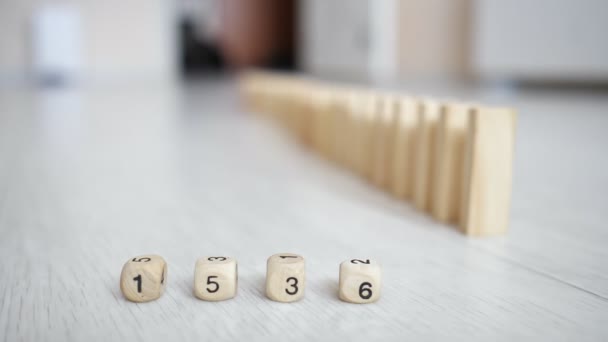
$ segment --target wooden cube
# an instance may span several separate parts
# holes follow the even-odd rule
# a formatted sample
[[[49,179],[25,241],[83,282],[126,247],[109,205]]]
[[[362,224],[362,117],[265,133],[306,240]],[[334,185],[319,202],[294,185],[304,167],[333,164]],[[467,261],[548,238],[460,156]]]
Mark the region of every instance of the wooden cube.
[[[219,301],[232,298],[236,295],[238,284],[238,269],[237,262],[234,258],[221,256],[209,256],[198,259],[195,265],[194,282],[194,294],[197,298],[208,301]]]
[[[266,294],[269,299],[280,302],[293,302],[303,298],[305,287],[305,262],[303,257],[299,255],[290,253],[280,253],[270,257],[267,262],[266,290]]]
[[[127,261],[123,267],[120,282],[120,287],[122,292],[126,299],[135,302],[145,302],[158,299],[164,292],[167,279],[167,265],[164,259],[157,255],[142,255],[131,258]]]
[[[369,259],[351,259],[340,263],[339,280],[339,297],[342,301],[361,304],[366,303],[371,303],[376,301],[380,298],[381,290],[381,266],[376,262]]]

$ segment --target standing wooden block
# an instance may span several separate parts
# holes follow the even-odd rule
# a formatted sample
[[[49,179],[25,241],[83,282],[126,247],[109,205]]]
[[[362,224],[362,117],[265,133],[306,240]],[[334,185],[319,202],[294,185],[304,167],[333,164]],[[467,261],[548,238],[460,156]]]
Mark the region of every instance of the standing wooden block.
[[[197,298],[208,301],[219,301],[233,298],[236,294],[238,285],[238,273],[236,259],[222,256],[202,257],[195,263],[194,284],[194,294]]]
[[[327,158],[331,157],[333,142],[333,138],[332,134],[333,128],[332,106],[333,108],[332,95],[332,88],[324,87],[320,91],[318,99],[317,97],[316,119],[316,123],[315,127],[317,136],[318,146],[318,152],[323,156]]]
[[[266,291],[267,297],[272,300],[280,302],[293,302],[301,299],[304,295],[306,281],[305,274],[305,265],[304,258],[296,254],[288,253],[280,253],[270,257],[267,262]]]
[[[395,121],[395,131],[392,168],[392,192],[396,197],[404,199],[412,197],[413,180],[414,176],[416,136],[419,104],[414,98],[403,98],[399,100],[399,106]]]
[[[376,262],[369,259],[351,259],[341,263],[339,273],[339,297],[342,301],[359,304],[376,302],[380,297],[381,291],[381,266]]]
[[[345,109],[346,113],[345,119],[346,125],[345,130],[344,147],[346,155],[345,157],[346,161],[345,165],[350,169],[357,172],[358,164],[358,159],[357,149],[359,136],[358,135],[361,122],[360,98],[359,97],[360,91],[352,89],[348,92],[346,100],[347,100]]]
[[[392,154],[394,146],[395,120],[398,105],[396,97],[389,95],[381,95],[378,100],[378,114],[375,118],[373,147],[372,172],[372,182],[376,185],[383,188],[389,187],[392,179]]]
[[[427,99],[419,103],[415,153],[414,158],[414,166],[413,191],[412,196],[414,205],[417,209],[425,211],[429,209],[432,198],[432,184],[431,180],[435,169],[433,154],[435,150],[434,146],[435,142],[436,127],[439,117],[440,103]]]
[[[348,130],[347,114],[348,98],[348,90],[343,88],[339,88],[334,91],[332,99],[331,113],[332,123],[331,121],[332,133],[332,160],[342,165],[346,164],[347,160],[347,153],[346,142]]]
[[[376,117],[378,116],[377,109],[378,98],[377,94],[370,92],[366,92],[361,95],[360,104],[360,114],[358,123],[356,143],[358,172],[362,177],[371,178],[373,163],[373,146]]]
[[[333,118],[333,155],[333,160],[342,166],[348,166],[350,162],[350,148],[349,144],[352,132],[352,130],[349,111],[350,107],[351,90],[347,88],[339,88],[334,95]]]
[[[124,265],[121,274],[120,283],[120,287],[123,294],[128,300],[135,302],[145,302],[158,299],[163,293],[165,289],[167,276],[167,265],[164,259],[157,255],[142,255],[129,259]]]
[[[469,235],[492,235],[504,233],[508,228],[512,181],[512,177],[516,115],[513,110],[500,108],[478,108],[472,111],[468,127],[465,152],[463,175],[463,186],[459,226],[462,231]]]
[[[432,179],[433,185],[433,195],[431,203],[431,215],[441,222],[450,223],[457,223],[460,209],[460,205],[462,184],[462,174],[464,159],[465,141],[469,118],[473,106],[466,104],[454,103],[442,106],[435,141],[435,171]]]

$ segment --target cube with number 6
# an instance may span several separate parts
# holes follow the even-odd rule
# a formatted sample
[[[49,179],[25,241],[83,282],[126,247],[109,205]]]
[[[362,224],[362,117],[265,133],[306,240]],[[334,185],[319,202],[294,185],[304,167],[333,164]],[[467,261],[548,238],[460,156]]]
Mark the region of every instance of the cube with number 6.
[[[208,301],[219,301],[232,298],[236,295],[238,283],[238,273],[237,262],[234,258],[221,256],[209,256],[198,259],[195,266],[194,281],[194,294],[197,298]]]
[[[145,302],[157,299],[163,294],[165,288],[167,277],[167,265],[164,259],[157,255],[141,255],[128,260],[123,267],[120,282],[120,287],[123,294],[128,300],[135,302]]]
[[[299,300],[304,296],[305,282],[305,262],[303,257],[299,255],[290,253],[282,253],[273,255],[267,260],[266,294],[269,299],[280,302],[293,302]]]
[[[376,262],[369,259],[351,259],[340,263],[339,280],[339,298],[343,301],[353,303],[372,303],[379,299],[381,291],[381,266]]]

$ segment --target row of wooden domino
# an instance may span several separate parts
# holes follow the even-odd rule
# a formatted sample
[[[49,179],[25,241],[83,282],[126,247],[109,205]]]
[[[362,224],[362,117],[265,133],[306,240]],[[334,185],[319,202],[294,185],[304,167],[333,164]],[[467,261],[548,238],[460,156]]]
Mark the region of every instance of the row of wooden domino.
[[[511,109],[404,95],[330,84],[308,78],[289,75],[258,72],[251,72],[241,77],[240,88],[246,104],[250,110],[270,116],[282,124],[302,142],[326,157],[356,172],[377,186],[390,192],[398,198],[410,200],[416,208],[429,213],[439,221],[457,226],[464,234],[481,236],[505,233],[508,226],[512,179],[512,169],[516,115]]]

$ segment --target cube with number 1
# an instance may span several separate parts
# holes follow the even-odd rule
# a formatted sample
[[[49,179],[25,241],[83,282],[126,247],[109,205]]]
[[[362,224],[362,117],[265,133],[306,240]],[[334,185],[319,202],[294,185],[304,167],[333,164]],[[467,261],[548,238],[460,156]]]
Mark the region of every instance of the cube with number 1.
[[[158,299],[163,293],[166,285],[167,275],[167,265],[164,259],[157,255],[141,255],[128,260],[123,267],[120,282],[120,287],[123,294],[128,300],[135,302],[145,302]]]

